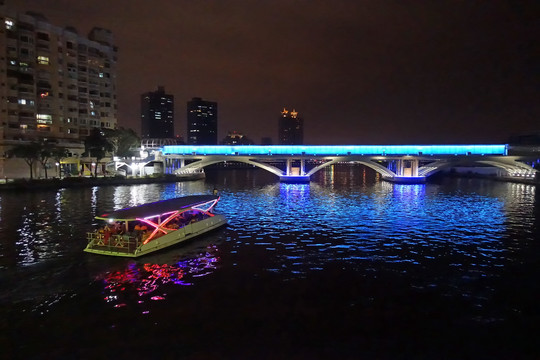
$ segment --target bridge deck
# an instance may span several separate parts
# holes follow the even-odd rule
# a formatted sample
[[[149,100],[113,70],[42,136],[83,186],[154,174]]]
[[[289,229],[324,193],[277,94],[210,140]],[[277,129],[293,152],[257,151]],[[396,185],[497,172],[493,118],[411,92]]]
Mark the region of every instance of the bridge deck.
[[[315,156],[336,156],[359,155],[367,156],[388,155],[397,155],[401,156],[408,155],[507,155],[507,145],[242,145],[238,146],[222,145],[174,145],[163,147],[162,151],[164,155],[229,155],[252,156],[271,156],[275,155],[296,156],[312,155]]]

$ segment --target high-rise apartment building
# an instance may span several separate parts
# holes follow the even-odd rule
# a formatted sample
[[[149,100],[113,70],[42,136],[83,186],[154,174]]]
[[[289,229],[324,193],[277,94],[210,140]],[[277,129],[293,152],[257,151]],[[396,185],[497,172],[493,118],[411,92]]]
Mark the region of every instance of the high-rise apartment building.
[[[295,110],[289,111],[284,108],[279,119],[278,132],[279,145],[303,145],[303,119],[299,117],[297,112]]]
[[[153,92],[148,92],[141,95],[141,134],[142,138],[174,138],[174,96],[165,93],[164,87],[159,86],[157,91]]]
[[[116,73],[117,49],[113,41],[113,34],[107,29],[93,28],[87,37],[79,35],[73,27],[62,28],[49,23],[43,15],[29,12],[23,14],[12,11],[0,4],[0,150],[3,154],[10,146],[26,141],[36,141],[42,139],[53,139],[59,143],[79,143],[95,128],[108,128],[113,129],[117,127]]]
[[[227,136],[221,141],[221,145],[254,145],[254,142],[242,133],[235,131],[231,131],[233,132],[228,132]]]
[[[196,97],[187,102],[187,138],[188,144],[203,145],[215,145],[218,143],[217,138],[217,102],[206,101]]]

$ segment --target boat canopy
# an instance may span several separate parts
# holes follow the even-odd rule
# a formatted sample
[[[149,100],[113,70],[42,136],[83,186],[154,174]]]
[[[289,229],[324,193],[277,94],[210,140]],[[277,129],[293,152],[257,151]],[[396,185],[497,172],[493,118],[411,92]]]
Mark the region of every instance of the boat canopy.
[[[118,210],[103,214],[94,218],[102,220],[127,221],[132,221],[143,218],[153,217],[158,215],[176,211],[182,209],[188,210],[207,203],[213,202],[215,203],[208,207],[210,208],[216,203],[219,198],[217,195],[191,195],[193,196],[188,196],[159,201],[155,202]]]

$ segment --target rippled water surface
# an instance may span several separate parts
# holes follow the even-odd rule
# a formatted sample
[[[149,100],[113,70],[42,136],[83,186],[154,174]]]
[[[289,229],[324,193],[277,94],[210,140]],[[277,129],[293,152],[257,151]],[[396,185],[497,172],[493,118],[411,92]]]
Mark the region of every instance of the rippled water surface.
[[[424,185],[400,185],[381,182],[376,175],[360,166],[336,166],[318,175],[311,184],[281,184],[268,172],[248,169],[209,171],[205,181],[6,193],[0,193],[0,249],[2,348],[7,357],[91,358],[116,355],[122,358],[330,358],[523,358],[539,356],[534,345],[540,320],[538,311],[540,263],[538,195],[534,186],[473,179],[443,179]],[[93,217],[101,212],[184,195],[210,193],[215,186],[222,197],[217,209],[228,217],[229,225],[186,244],[135,260],[84,254],[85,232],[97,225]]]

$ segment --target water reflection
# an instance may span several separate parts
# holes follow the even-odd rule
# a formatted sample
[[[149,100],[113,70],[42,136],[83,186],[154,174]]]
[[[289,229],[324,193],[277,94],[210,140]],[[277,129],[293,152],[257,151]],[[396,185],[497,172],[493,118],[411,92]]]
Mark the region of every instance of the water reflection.
[[[401,184],[392,184],[392,189],[393,187],[394,194],[402,198],[407,201],[412,201],[417,200],[419,196],[424,194],[426,186],[425,184],[407,184],[409,185]]]
[[[344,164],[335,164],[326,167],[312,175],[311,180],[330,189],[361,186],[363,187],[370,186],[374,183],[381,182],[382,180],[380,174],[358,163],[348,163]]]
[[[125,268],[111,272],[107,271],[98,275],[95,280],[102,282],[104,287],[104,301],[117,308],[142,304],[149,300],[165,300],[167,296],[168,286],[174,285],[185,286],[193,285],[196,279],[210,274],[216,269],[219,259],[217,246],[209,244],[206,249],[195,256],[178,259],[177,255],[173,256],[176,260],[164,260],[162,255],[148,257],[139,261],[130,261]],[[148,313],[148,309],[144,309],[143,313]],[[167,259],[172,256],[164,255]]]
[[[16,242],[17,253],[19,258],[19,264],[25,266],[33,264],[40,260],[57,257],[62,255],[62,251],[58,242],[52,242],[48,240],[55,237],[57,220],[56,216],[57,212],[54,209],[56,204],[43,199],[34,206],[25,207],[21,215],[21,226],[17,231],[19,236]]]
[[[220,206],[223,212],[231,216],[233,238],[237,252],[248,246],[263,247],[274,261],[266,269],[292,276],[323,268],[330,262],[342,261],[363,266],[368,261],[396,269],[406,264],[422,267],[435,259],[447,261],[452,266],[462,267],[501,266],[505,261],[503,237],[507,229],[505,205],[501,198],[473,193],[445,194],[446,190],[434,185],[406,185],[383,183],[375,184],[368,193],[358,189],[337,191],[312,183],[308,185],[280,184],[263,188],[264,196],[255,197],[237,193],[223,198]]]
[[[217,265],[248,271],[272,272],[285,281],[305,277],[337,265],[358,273],[378,274],[389,271],[406,277],[406,282],[419,289],[443,288],[442,294],[468,294],[479,299],[489,297],[490,291],[477,283],[499,276],[508,264],[519,263],[538,236],[538,195],[534,186],[467,179],[421,185],[401,185],[378,181],[376,175],[360,167],[342,169],[337,166],[329,169],[334,178],[331,187],[321,180],[325,173],[321,171],[310,184],[279,184],[273,174],[248,170],[219,172],[205,181],[71,189],[15,194],[5,193],[0,195],[0,267],[6,289],[3,299],[36,298],[58,299],[64,292],[85,293],[88,282],[94,282],[96,272],[105,292],[104,298],[113,306],[124,306],[171,298],[171,287],[177,289],[197,282],[197,277],[212,274]],[[220,245],[221,257],[217,257],[217,248],[210,247],[193,255],[183,254],[171,259],[147,258],[128,263],[123,259],[110,259],[106,262],[82,251],[86,244],[85,233],[91,227],[96,215],[106,211],[183,195],[210,193],[216,185],[222,197],[217,209],[229,218],[229,226],[216,234],[213,243]],[[99,271],[88,274],[86,268],[95,263],[103,264]],[[349,179],[345,184],[339,180],[342,175]]]
[[[116,210],[127,207],[131,207],[151,202],[173,198],[181,196],[201,194],[207,194],[208,190],[203,180],[190,182],[164,183],[157,187],[145,184],[128,186],[117,186],[112,188],[113,207],[107,210]]]

